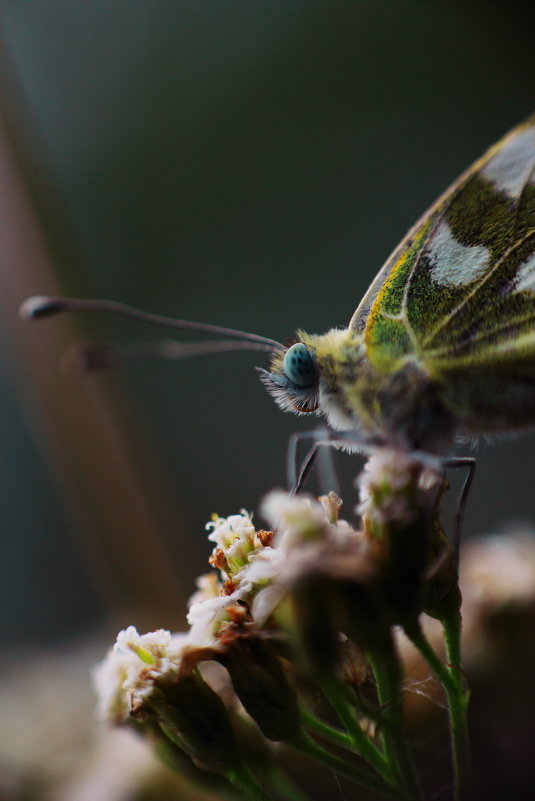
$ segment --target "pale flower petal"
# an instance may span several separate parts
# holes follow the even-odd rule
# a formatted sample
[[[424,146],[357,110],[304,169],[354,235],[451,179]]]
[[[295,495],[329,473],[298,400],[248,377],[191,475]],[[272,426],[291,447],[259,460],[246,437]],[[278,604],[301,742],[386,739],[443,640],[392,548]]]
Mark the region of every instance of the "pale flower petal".
[[[319,503],[304,495],[296,496],[276,489],[265,497],[261,509],[264,516],[274,528],[278,529],[277,543],[279,547],[290,547],[304,540],[320,538],[325,535],[328,522],[324,507]]]
[[[196,579],[196,585],[197,589],[195,593],[193,593],[188,602],[189,610],[192,606],[207,600],[219,597],[221,594],[222,585],[216,573],[213,571],[209,573],[203,574]]]
[[[100,719],[116,724],[120,723],[126,719],[130,710],[130,700],[124,686],[131,664],[136,660],[136,656],[131,652],[127,653],[119,653],[112,647],[103,661],[96,666],[93,671],[93,682],[97,697],[97,714]]]

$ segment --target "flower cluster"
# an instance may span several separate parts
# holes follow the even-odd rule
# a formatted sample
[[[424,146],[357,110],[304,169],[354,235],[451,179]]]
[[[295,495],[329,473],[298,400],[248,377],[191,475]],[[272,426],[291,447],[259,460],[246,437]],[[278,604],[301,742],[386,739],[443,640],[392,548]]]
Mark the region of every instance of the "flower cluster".
[[[178,674],[180,668],[182,653],[188,642],[187,634],[174,634],[162,629],[139,636],[135,626],[130,626],[125,630],[121,631],[113,648],[95,671],[94,679],[99,701],[98,711],[101,718],[118,723],[123,722],[131,712],[139,709],[150,695],[158,681],[173,680]]]
[[[142,708],[159,685],[176,680],[204,657],[218,658],[225,650],[225,632],[247,624],[248,631],[269,632],[268,623],[299,577],[323,566],[328,555],[354,552],[364,543],[361,534],[337,516],[342,502],[332,493],[317,501],[304,497],[294,497],[277,490],[265,498],[262,511],[278,533],[256,528],[249,513],[245,512],[224,518],[215,515],[207,525],[208,539],[216,544],[208,561],[218,569],[197,578],[197,591],[190,597],[188,617],[189,632],[174,634],[161,629],[141,636],[132,625],[119,633],[115,645],[95,671],[94,679],[99,701],[99,717],[118,724]]]
[[[272,798],[261,789],[251,766],[261,764],[262,781],[280,771],[271,743],[284,743],[379,794],[418,801],[422,794],[404,736],[401,668],[394,638],[394,627],[400,624],[440,676],[459,717],[464,709],[464,686],[456,653],[448,654],[449,668],[439,660],[422,633],[419,618],[432,597],[434,613],[448,628],[448,642],[456,644],[460,630],[459,594],[449,572],[443,576],[448,553],[438,515],[444,480],[435,468],[396,453],[380,452],[372,456],[360,481],[360,527],[340,518],[341,500],[332,492],[318,499],[275,491],[266,496],[260,510],[270,529],[259,528],[247,510],[225,518],[214,515],[206,527],[213,550],[209,560],[214,570],[200,577],[189,604],[187,632],[176,634],[161,630],[141,635],[131,626],[119,634],[115,646],[94,673],[101,716],[113,723],[133,725],[152,740],[164,758],[202,783],[217,776],[216,790],[222,797],[237,787],[239,798]],[[316,737],[347,751],[344,758],[319,744]],[[368,698],[361,697],[362,686],[368,684]],[[334,712],[342,726],[332,725]]]

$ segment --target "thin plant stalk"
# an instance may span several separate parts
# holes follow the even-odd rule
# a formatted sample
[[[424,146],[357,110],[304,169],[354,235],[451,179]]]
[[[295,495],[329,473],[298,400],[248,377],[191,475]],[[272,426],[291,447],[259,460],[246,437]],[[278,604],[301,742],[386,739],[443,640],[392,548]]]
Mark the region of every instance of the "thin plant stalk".
[[[381,794],[388,798],[399,799],[404,798],[396,789],[379,777],[360,768],[321,747],[303,733],[290,744],[298,751],[345,777],[364,789]]]
[[[311,733],[336,746],[352,752],[356,752],[355,744],[350,736],[343,731],[321,720],[308,710],[302,708],[301,713],[301,718],[303,726]]]
[[[352,741],[356,752],[361,756],[388,782],[392,782],[392,771],[388,760],[385,756],[370,739],[362,729],[349,700],[349,693],[335,681],[330,681],[322,683],[322,689],[328,701],[340,719]]]
[[[266,792],[251,771],[245,765],[241,765],[227,771],[225,775],[229,782],[238,790],[250,801],[273,801],[272,797]]]
[[[385,715],[388,719],[388,725],[383,728],[382,735],[386,756],[392,768],[399,778],[399,782],[406,797],[412,801],[424,801],[421,787],[413,760],[404,735],[401,672],[397,655],[391,640],[388,649],[383,649],[378,653],[368,652],[367,656],[372,667],[376,682],[379,702],[385,709]]]
[[[280,796],[290,801],[311,801],[310,796],[306,793],[288,776],[286,772],[274,766],[266,772],[266,778]]]
[[[419,627],[406,632],[442,684],[446,693],[450,722],[456,801],[468,801],[470,796],[471,778],[471,766],[470,749],[467,719],[467,696],[464,690],[460,660],[460,613],[446,616],[443,622],[447,655],[454,660],[447,666],[440,659]]]

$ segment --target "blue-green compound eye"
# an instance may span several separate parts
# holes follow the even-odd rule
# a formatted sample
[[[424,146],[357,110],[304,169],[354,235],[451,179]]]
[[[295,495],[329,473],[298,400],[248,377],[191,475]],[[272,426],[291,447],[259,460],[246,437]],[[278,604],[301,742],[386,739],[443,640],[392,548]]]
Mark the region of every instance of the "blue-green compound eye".
[[[291,382],[300,387],[310,387],[317,381],[317,370],[313,358],[307,348],[303,343],[296,343],[287,350],[283,362],[283,369],[286,376]]]

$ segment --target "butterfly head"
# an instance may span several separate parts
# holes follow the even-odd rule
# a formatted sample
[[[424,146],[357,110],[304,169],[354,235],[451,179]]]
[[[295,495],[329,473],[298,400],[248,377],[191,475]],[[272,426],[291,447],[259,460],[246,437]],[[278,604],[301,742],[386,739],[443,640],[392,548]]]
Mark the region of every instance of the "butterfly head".
[[[303,331],[297,331],[297,341],[284,350],[275,351],[268,370],[258,368],[262,382],[281,409],[301,414],[316,413],[325,415],[333,429],[350,429],[355,427],[356,422],[345,388],[358,368],[359,343],[354,332],[348,329],[342,330],[335,329],[322,336],[309,335]]]

